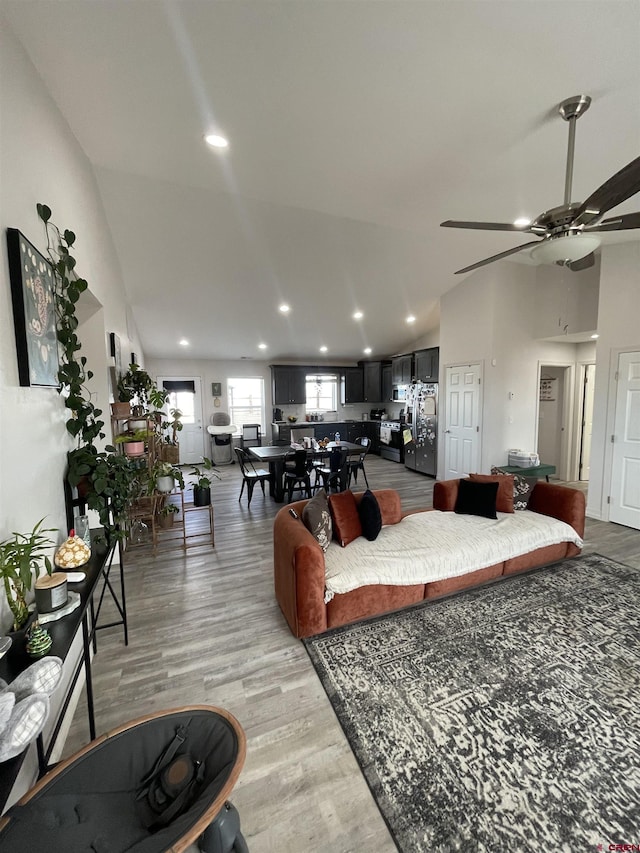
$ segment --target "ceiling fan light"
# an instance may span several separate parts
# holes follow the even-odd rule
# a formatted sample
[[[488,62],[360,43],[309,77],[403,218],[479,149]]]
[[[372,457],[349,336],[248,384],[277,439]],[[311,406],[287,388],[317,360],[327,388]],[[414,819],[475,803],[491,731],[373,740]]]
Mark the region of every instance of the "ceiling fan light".
[[[588,255],[600,246],[600,239],[594,235],[574,234],[569,234],[546,240],[531,250],[531,257],[537,261],[544,263],[571,262],[576,261]]]

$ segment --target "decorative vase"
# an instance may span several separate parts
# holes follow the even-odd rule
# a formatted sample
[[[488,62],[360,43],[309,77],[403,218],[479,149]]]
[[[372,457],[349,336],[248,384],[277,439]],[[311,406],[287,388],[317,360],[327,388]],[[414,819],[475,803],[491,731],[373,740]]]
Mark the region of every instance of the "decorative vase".
[[[130,402],[115,402],[111,404],[111,410],[113,418],[121,419],[128,418],[131,413],[131,407]]]
[[[157,491],[161,493],[169,493],[173,490],[175,483],[174,477],[171,475],[166,475],[164,476],[160,476],[157,478],[156,485]]]
[[[195,507],[202,507],[210,505],[211,501],[211,491],[210,487],[201,487],[194,484],[193,491],[193,502]]]
[[[142,456],[144,453],[145,444],[144,441],[137,441],[133,442],[124,442],[124,451],[127,456],[132,457]]]
[[[7,636],[11,638],[12,643],[7,653],[7,657],[13,668],[20,669],[28,665],[28,658],[26,648],[27,633],[37,617],[36,611],[32,611],[29,615],[27,622],[21,628],[16,631],[11,631],[7,632]]]

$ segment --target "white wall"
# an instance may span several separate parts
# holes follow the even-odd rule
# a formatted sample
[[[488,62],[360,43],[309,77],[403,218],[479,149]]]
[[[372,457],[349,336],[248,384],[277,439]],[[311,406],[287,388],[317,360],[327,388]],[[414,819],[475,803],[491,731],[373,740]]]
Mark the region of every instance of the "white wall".
[[[44,202],[52,208],[54,221],[63,228],[69,228],[77,234],[77,271],[87,280],[100,308],[87,323],[86,351],[96,357],[94,386],[97,404],[108,412],[106,331],[114,331],[128,341],[123,283],[91,166],[21,46],[0,15],[0,201],[0,222],[3,232],[0,247],[0,539],[16,531],[28,532],[41,517],[46,517],[46,525],[58,529],[58,542],[67,536],[63,492],[67,448],[72,447],[64,427],[66,415],[62,400],[54,389],[26,388],[19,387],[5,235],[6,227],[18,228],[44,254],[46,243],[43,226],[36,214],[36,202]],[[26,789],[33,779],[33,762],[27,763],[18,788]],[[10,616],[2,595],[0,622],[5,631],[10,625]],[[132,349],[141,349],[135,335]]]
[[[540,363],[551,364],[574,363],[576,358],[576,345],[571,343],[540,341],[533,338],[536,321],[536,279],[540,274],[534,267],[508,262],[501,262],[479,269],[441,298],[440,356],[441,376],[445,365],[480,362],[483,368],[483,392],[481,470],[488,471],[493,464],[506,464],[508,449],[535,450],[537,443],[538,372]],[[444,453],[439,453],[439,477],[444,476]],[[447,426],[441,417],[439,441],[442,448],[442,430]]]
[[[599,335],[596,346],[596,372],[590,477],[587,512],[589,516],[608,520],[609,514],[607,501],[611,474],[611,449],[610,436],[613,431],[615,408],[615,385],[614,376],[619,352],[623,350],[640,350],[640,242],[602,246],[598,331]]]

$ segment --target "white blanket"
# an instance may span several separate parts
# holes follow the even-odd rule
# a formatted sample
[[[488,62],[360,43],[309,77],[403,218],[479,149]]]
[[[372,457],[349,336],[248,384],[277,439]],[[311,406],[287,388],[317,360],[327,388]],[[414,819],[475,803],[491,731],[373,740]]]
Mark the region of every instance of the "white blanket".
[[[325,604],[337,593],[344,593],[362,586],[374,584],[407,585],[432,582],[457,576],[483,568],[546,546],[569,541],[582,548],[582,540],[571,526],[554,518],[526,510],[513,513],[498,513],[497,520],[440,511],[423,512],[408,516],[399,523],[383,527],[375,541],[369,542],[362,536],[344,548],[335,542],[331,543],[325,555],[326,578],[325,583]]]

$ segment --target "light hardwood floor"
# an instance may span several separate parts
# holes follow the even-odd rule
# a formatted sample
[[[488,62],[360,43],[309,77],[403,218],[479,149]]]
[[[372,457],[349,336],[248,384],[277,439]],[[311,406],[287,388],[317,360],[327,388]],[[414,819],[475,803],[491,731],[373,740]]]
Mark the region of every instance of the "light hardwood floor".
[[[125,648],[118,628],[101,632],[93,669],[97,729],[99,734],[141,714],[189,703],[208,703],[226,708],[239,719],[247,734],[247,761],[231,798],[240,812],[243,831],[252,853],[385,853],[396,850],[302,644],[291,635],[274,599],[272,577],[272,521],[280,507],[256,490],[249,510],[245,494],[239,504],[240,474],[237,465],[220,467],[223,480],[214,484],[216,547],[161,551],[156,558],[141,549],[127,555],[126,572],[131,643]],[[398,488],[405,509],[432,506],[433,480],[376,457],[368,457],[366,467],[371,488]],[[585,548],[640,568],[640,531],[588,519]],[[89,740],[84,697],[76,712],[64,753],[69,755]]]

